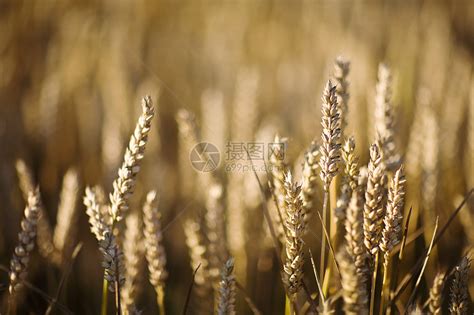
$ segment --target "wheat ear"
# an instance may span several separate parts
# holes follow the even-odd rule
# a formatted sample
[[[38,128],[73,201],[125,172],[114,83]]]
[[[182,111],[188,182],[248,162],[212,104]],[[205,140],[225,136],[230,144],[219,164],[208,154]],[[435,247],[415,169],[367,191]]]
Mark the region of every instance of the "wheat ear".
[[[38,218],[41,205],[39,189],[37,188],[28,193],[27,204],[24,211],[24,217],[21,222],[21,230],[18,235],[19,242],[15,248],[13,256],[10,262],[10,268],[9,279],[10,277],[9,292],[14,302],[14,297],[23,287],[22,281],[26,278],[28,265],[30,258],[30,253],[33,251],[35,244],[36,231]]]
[[[328,81],[322,96],[322,115],[321,119],[322,131],[322,143],[320,147],[320,176],[323,182],[325,192],[329,191],[329,187],[332,180],[338,171],[338,164],[340,159],[341,135],[341,129],[340,112],[336,95],[336,87],[332,85],[331,81]]]
[[[406,182],[402,165],[396,172],[391,181],[391,185],[388,194],[388,199],[384,221],[384,227],[382,233],[382,237],[379,249],[384,253],[384,266],[388,265],[391,250],[400,242],[400,238],[402,218],[402,214],[404,205],[405,187],[405,182]]]
[[[55,264],[59,263],[60,259],[59,255],[54,246],[52,230],[50,223],[46,215],[46,212],[42,203],[40,199],[39,207],[39,214],[36,231],[37,235],[36,238],[36,242],[38,246],[38,250],[41,255]],[[19,181],[19,186],[25,200],[26,201],[30,192],[35,190],[35,181],[31,172],[31,171],[22,159],[17,160],[15,165]],[[41,199],[41,196],[38,197]]]
[[[162,244],[163,238],[161,227],[161,214],[158,209],[158,203],[156,191],[151,191],[147,194],[143,209],[145,230],[144,230],[146,254],[146,258],[148,263],[149,279],[155,290],[157,297],[157,302],[160,308],[160,314],[164,314],[164,293],[165,281],[167,277],[167,272],[165,268],[166,264],[166,256],[164,248]]]
[[[272,218],[280,241],[284,244],[285,240],[285,229],[284,225],[286,214],[284,210],[285,208],[285,174],[289,166],[284,162],[284,156],[287,144],[287,138],[282,138],[278,135],[275,135],[274,144],[278,144],[273,150],[269,158],[271,181],[274,196],[276,199],[276,209],[272,213]]]
[[[144,156],[145,147],[148,140],[148,136],[151,126],[151,122],[154,115],[154,108],[152,102],[151,97],[147,96],[142,99],[142,113],[138,120],[137,124],[125,152],[123,164],[121,166],[118,171],[118,176],[113,183],[113,192],[110,196],[110,201],[111,205],[110,209],[112,218],[115,223],[121,220],[124,214],[128,209],[128,200],[133,191],[135,183],[136,177],[140,169],[140,163]]]
[[[395,129],[394,114],[394,109],[391,102],[392,96],[392,76],[389,68],[385,64],[380,64],[378,70],[378,81],[376,87],[375,110],[375,116],[376,132],[381,138],[382,146],[386,160],[387,170],[394,171],[400,166],[400,157],[397,151],[394,138]]]
[[[431,314],[436,315],[441,315],[442,313],[443,292],[443,288],[445,283],[446,274],[442,272],[438,272],[433,282],[432,288],[430,289],[429,296],[429,309]]]
[[[208,249],[203,231],[202,231],[201,227],[205,225],[201,217],[199,221],[188,219],[184,224],[184,229],[190,260],[192,270],[196,271],[194,279],[195,284],[193,290],[198,297],[195,302],[194,309],[196,310],[196,314],[208,314],[212,313],[211,303],[213,300],[213,289],[211,285],[212,282],[210,278],[209,271],[210,266],[208,258]]]
[[[79,184],[78,179],[78,173],[73,169],[71,169],[64,175],[60,197],[60,201],[57,214],[57,218],[53,236],[53,242],[55,247],[61,254],[61,258],[64,260],[70,249],[75,237],[74,234],[76,231],[76,205],[78,197]]]
[[[142,227],[142,223],[140,218],[137,213],[130,213],[125,220],[126,226],[123,245],[125,272],[124,277],[126,279],[121,291],[121,298],[125,312],[128,314],[132,314],[135,308],[139,287],[141,265],[143,261],[143,256],[145,249],[143,242]]]
[[[350,70],[350,62],[339,55],[336,59],[334,67],[334,78],[336,85],[336,94],[340,109],[341,121],[341,129],[343,133],[347,125],[348,119],[348,111],[349,91],[349,83],[347,80]]]
[[[341,154],[344,165],[344,175],[342,184],[341,193],[337,201],[334,211],[335,216],[338,222],[344,222],[346,215],[346,210],[350,201],[352,192],[358,185],[358,179],[359,173],[358,158],[355,153],[355,141],[352,136],[347,138],[342,147]]]
[[[304,213],[300,194],[301,192],[301,186],[294,183],[290,172],[288,172],[285,178],[285,198],[286,226],[287,231],[286,246],[286,259],[284,264],[283,281],[286,287],[287,292],[290,299],[294,300],[296,299],[296,295],[302,286],[304,258],[303,245],[303,241],[302,237],[305,229],[304,222]]]
[[[342,285],[342,292],[344,303],[344,310],[345,314],[350,314],[354,315],[359,314],[368,314],[368,298],[366,286],[366,276],[358,271],[354,257],[345,250],[343,249],[338,252],[337,261],[338,261],[341,273]]]
[[[303,208],[305,212],[305,225],[307,226],[310,217],[315,210],[316,198],[316,188],[318,177],[318,173],[319,147],[314,141],[306,153],[303,166],[302,196]]]
[[[384,188],[386,180],[385,167],[383,160],[382,149],[379,141],[378,141],[370,147],[370,159],[368,167],[368,175],[367,186],[365,195],[364,214],[364,242],[369,253],[373,255],[377,253],[379,248],[378,245],[381,239],[384,215],[384,207],[383,203],[384,195]]]
[[[206,226],[206,235],[209,242],[208,247],[210,266],[210,276],[217,282],[218,282],[220,270],[222,265],[227,259],[228,251],[226,243],[225,226],[225,213],[223,205],[223,188],[221,184],[213,183],[209,188],[206,200],[206,212],[205,216]]]
[[[101,206],[99,203],[97,194],[94,192],[94,188],[86,187],[83,202],[86,207],[86,213],[89,218],[89,222],[91,231],[94,235],[98,241],[103,240],[105,232],[109,231],[109,225],[104,220],[101,210]]]
[[[234,264],[233,258],[230,258],[224,265],[222,269],[221,276],[218,301],[217,312],[218,315],[236,315],[235,306],[235,278],[233,274]]]
[[[459,264],[454,268],[454,274],[450,290],[450,306],[449,308],[450,314],[457,315],[462,315],[467,314],[469,307],[469,297],[468,286],[470,266],[471,261],[468,257],[464,256]]]
[[[346,248],[348,253],[354,261],[355,267],[363,282],[366,282],[368,278],[368,273],[369,269],[367,263],[368,253],[364,243],[364,232],[363,227],[364,223],[363,214],[364,200],[363,195],[364,193],[362,185],[361,187],[357,187],[352,191],[352,195],[347,210],[345,224],[345,230]]]

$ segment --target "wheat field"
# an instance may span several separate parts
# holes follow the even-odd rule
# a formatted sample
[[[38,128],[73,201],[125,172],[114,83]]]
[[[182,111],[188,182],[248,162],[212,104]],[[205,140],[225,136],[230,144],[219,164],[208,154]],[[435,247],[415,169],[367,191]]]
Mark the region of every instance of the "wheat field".
[[[0,2],[0,314],[469,314],[473,314],[474,278],[472,264],[474,247],[474,4],[469,1],[221,1],[97,1],[44,0]]]

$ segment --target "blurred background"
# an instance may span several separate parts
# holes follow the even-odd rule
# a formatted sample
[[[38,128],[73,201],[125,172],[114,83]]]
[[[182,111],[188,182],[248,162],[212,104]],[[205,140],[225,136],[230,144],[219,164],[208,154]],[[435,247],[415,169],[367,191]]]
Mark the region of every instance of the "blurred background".
[[[179,165],[179,138],[175,115],[182,107],[195,114],[203,139],[217,144],[222,153],[229,140],[251,141],[257,133],[270,140],[276,132],[288,138],[287,160],[299,172],[300,156],[313,140],[320,137],[320,98],[326,81],[332,77],[335,58],[340,54],[351,61],[349,115],[346,134],[354,134],[362,163],[367,163],[368,145],[374,140],[373,109],[378,63],[385,62],[393,69],[393,103],[396,107],[396,142],[407,163],[410,206],[431,208],[445,222],[459,200],[474,184],[474,86],[472,72],[474,52],[474,4],[470,1],[240,1],[43,1],[0,1],[0,144],[0,263],[7,267],[16,242],[24,201],[20,192],[15,167],[16,158],[25,159],[39,185],[49,220],[54,227],[63,176],[71,166],[78,170],[80,182],[76,241],[84,244],[63,289],[61,302],[76,314],[97,314],[101,299],[102,271],[97,243],[89,230],[81,195],[86,185],[101,184],[109,193],[127,143],[141,110],[140,99],[148,93],[154,100],[158,110],[131,206],[139,209],[147,190],[159,190],[169,274],[166,286],[166,306],[170,314],[181,312],[192,275],[182,224],[195,210],[184,192],[183,172],[197,179],[200,175],[188,165]],[[284,309],[283,290],[277,269],[264,267],[271,250],[249,251],[246,290],[264,314],[271,314]],[[434,266],[450,268],[473,243],[473,203],[464,212],[463,220],[456,220],[441,241]],[[28,277],[37,287],[53,296],[63,273],[35,252]],[[152,287],[145,283],[137,306],[147,314],[157,313]],[[34,314],[43,312],[48,303],[36,293],[28,290],[25,307]],[[428,108],[435,122],[434,128],[423,119],[423,108]],[[224,180],[229,177],[221,165],[219,173]],[[2,271],[1,283],[6,284],[9,276]],[[255,208],[257,216],[261,220],[261,209]],[[309,237],[308,245],[319,241]],[[241,312],[249,312],[248,308],[241,306]],[[250,172],[242,176],[253,178]]]

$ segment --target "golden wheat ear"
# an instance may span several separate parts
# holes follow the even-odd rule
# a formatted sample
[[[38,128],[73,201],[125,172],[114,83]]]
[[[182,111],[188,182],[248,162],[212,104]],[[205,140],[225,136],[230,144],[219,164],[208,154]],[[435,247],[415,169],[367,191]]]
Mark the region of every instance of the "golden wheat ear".
[[[134,310],[140,289],[141,272],[145,249],[143,242],[142,222],[140,216],[135,212],[129,214],[125,220],[126,226],[124,237],[123,245],[125,272],[125,283],[121,291],[121,298],[125,312],[128,314],[132,314]]]
[[[114,222],[120,221],[127,211],[129,207],[128,204],[128,200],[133,192],[137,175],[140,169],[140,163],[144,156],[145,148],[147,143],[153,117],[155,112],[151,97],[147,96],[142,99],[142,113],[139,118],[124,155],[124,160],[118,171],[118,176],[113,183],[113,191],[110,195],[110,201],[111,205],[110,210],[111,215]]]
[[[288,295],[291,299],[295,300],[297,294],[303,285],[304,243],[302,238],[305,230],[304,221],[304,212],[301,197],[301,186],[293,182],[292,177],[289,171],[285,177],[284,187],[286,192],[285,199],[285,204],[286,220],[285,224],[287,231],[286,244],[285,248],[286,254],[286,258],[283,269],[283,279]]]

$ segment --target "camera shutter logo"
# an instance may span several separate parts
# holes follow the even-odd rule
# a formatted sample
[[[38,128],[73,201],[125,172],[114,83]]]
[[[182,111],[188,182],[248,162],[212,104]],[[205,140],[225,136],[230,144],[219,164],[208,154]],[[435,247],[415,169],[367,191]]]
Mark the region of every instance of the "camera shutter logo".
[[[210,143],[206,142],[197,143],[193,148],[190,153],[190,160],[192,165],[195,170],[202,172],[210,172],[214,170],[218,167],[220,160],[220,153],[217,147]]]

